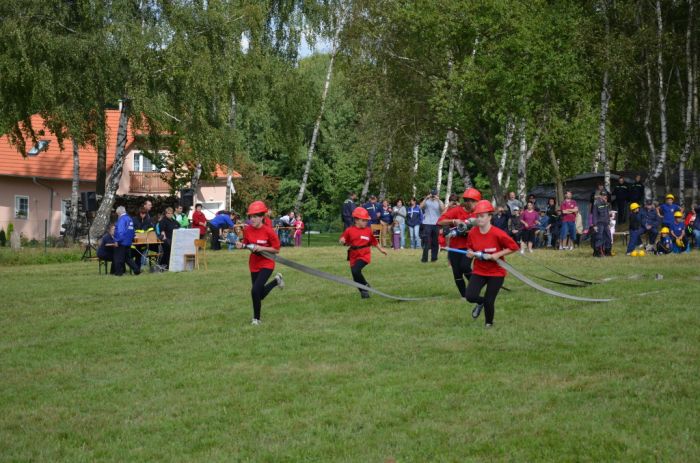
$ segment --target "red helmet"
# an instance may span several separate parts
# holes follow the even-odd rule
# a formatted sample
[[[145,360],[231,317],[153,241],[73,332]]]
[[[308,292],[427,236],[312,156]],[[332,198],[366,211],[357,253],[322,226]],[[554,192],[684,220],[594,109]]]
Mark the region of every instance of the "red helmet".
[[[366,220],[370,220],[370,216],[368,212],[365,208],[361,207],[358,207],[353,210],[352,215],[353,218],[361,219]]]
[[[248,215],[254,215],[263,214],[268,212],[268,210],[264,202],[262,201],[253,201],[249,206],[247,212]]]
[[[482,200],[482,196],[480,192],[476,189],[472,187],[473,188],[468,188],[463,194],[463,199],[468,199],[476,201],[480,201]]]
[[[478,201],[473,210],[474,215],[475,214],[488,213],[492,213],[494,212],[494,208],[490,201],[486,200],[481,200],[479,201]]]

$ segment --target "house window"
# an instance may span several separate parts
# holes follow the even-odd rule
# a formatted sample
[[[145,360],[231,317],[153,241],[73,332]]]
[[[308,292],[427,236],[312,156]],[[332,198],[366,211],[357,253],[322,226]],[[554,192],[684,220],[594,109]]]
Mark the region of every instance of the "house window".
[[[15,196],[15,219],[28,219],[28,212],[29,196]]]
[[[168,170],[164,168],[158,168],[149,158],[145,156],[140,152],[134,152],[133,157],[133,171],[140,172],[155,172],[159,171],[163,172]],[[159,153],[160,156],[164,158],[165,153]]]

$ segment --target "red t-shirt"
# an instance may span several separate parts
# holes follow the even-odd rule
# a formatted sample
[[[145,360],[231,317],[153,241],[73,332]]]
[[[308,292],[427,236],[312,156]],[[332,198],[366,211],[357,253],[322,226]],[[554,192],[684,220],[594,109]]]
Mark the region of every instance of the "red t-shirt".
[[[577,207],[576,201],[572,199],[573,200],[565,200],[562,202],[561,209],[563,211],[567,209],[573,209]],[[575,222],[577,213],[571,213],[567,214],[562,212],[562,222]]]
[[[476,251],[481,251],[487,253],[494,253],[505,249],[518,250],[519,246],[506,232],[492,225],[487,233],[483,234],[478,227],[472,228],[467,237],[467,244],[469,250]],[[474,258],[474,261],[472,273],[477,275],[486,276],[503,277],[508,273],[494,261],[482,261]]]
[[[275,231],[269,226],[264,225],[259,228],[251,226],[244,227],[242,240],[244,244],[256,244],[260,246],[271,247],[280,250],[280,241]],[[249,260],[249,268],[251,272],[257,272],[263,269],[274,269],[275,265],[274,261],[256,253],[251,253]]]
[[[206,233],[206,221],[207,223],[206,217],[203,212],[199,211],[194,211],[192,217],[192,228],[198,228],[200,232],[200,236]]]
[[[468,213],[462,206],[451,208],[444,212],[438,219],[438,223],[444,220],[454,220],[465,221],[476,216],[472,213]],[[450,240],[450,248],[467,249],[467,237],[454,236]],[[449,228],[452,228],[451,223]]]
[[[345,230],[341,237],[345,239],[345,245],[353,247],[356,246],[366,246],[360,249],[350,249],[349,255],[351,268],[359,259],[369,264],[371,261],[371,246],[377,246],[378,244],[376,238],[369,227],[359,228],[355,226],[351,226]]]

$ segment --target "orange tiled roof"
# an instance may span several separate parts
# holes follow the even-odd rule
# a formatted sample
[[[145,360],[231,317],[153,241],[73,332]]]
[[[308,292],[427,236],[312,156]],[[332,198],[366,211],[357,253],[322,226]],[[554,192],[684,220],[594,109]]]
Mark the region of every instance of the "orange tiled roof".
[[[22,157],[15,146],[11,145],[7,135],[0,137],[0,175],[71,180],[73,167],[72,156],[73,146],[71,140],[64,140],[64,148],[61,152],[55,136],[45,129],[43,117],[34,114],[30,120],[35,131],[44,130],[46,135],[38,137],[38,140],[49,140],[48,149],[35,156]],[[80,163],[80,180],[85,181],[95,181],[96,175],[97,152],[95,148],[91,146],[79,147]],[[117,131],[119,119],[119,110],[106,110],[107,138],[107,169],[111,168],[115,156]],[[133,142],[133,135],[130,129],[127,138],[127,146]],[[28,151],[33,145],[31,139],[26,139]]]
[[[227,166],[217,165],[215,170],[213,173],[213,177],[216,178],[225,178],[228,176],[227,171]],[[237,179],[243,178],[241,174],[234,170],[232,172],[232,178]]]

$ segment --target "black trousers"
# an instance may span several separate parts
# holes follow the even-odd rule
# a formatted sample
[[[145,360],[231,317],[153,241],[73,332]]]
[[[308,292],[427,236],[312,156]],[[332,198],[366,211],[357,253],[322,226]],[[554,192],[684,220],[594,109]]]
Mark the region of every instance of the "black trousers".
[[[438,225],[423,224],[423,235],[422,239],[423,247],[422,261],[427,263],[428,257],[429,250],[431,254],[431,261],[436,261],[438,258],[439,245],[438,240]]]
[[[472,274],[466,290],[466,297],[469,302],[484,305],[485,319],[485,323],[492,324],[495,312],[495,301],[498,293],[504,282],[505,277],[489,277],[480,275]],[[486,291],[484,297],[480,296],[481,290],[486,285]]]
[[[221,248],[221,243],[219,242],[220,236],[220,228],[216,227],[215,227],[210,224],[209,227],[211,234],[211,249],[214,250],[220,250]]]
[[[162,252],[159,258],[158,263],[161,267],[168,268],[169,264],[170,257],[171,251],[171,243],[167,240],[162,241]]]
[[[259,320],[261,315],[261,305],[262,301],[277,284],[277,280],[276,279],[269,283],[266,282],[274,271],[271,269],[262,269],[257,272],[251,272],[252,287],[251,292],[252,300],[253,304],[254,318]]]
[[[361,260],[358,260],[351,268],[352,277],[354,282],[367,286],[368,284],[362,273],[363,268],[369,264]],[[358,290],[362,294],[364,291],[358,288]]]
[[[114,250],[113,267],[115,275],[120,276],[125,273],[125,265],[129,266],[135,274],[140,273],[139,269],[134,262],[130,254],[130,248],[127,246],[118,245]]]
[[[604,253],[609,252],[612,246],[612,240],[610,232],[609,224],[605,223],[598,223],[597,226],[598,231],[594,233],[595,239],[594,249],[599,252]]]
[[[471,266],[472,264],[472,259],[468,257],[464,254],[450,251],[448,254],[448,258],[453,274],[455,282],[461,297],[466,297],[466,283],[465,285],[464,276],[468,281],[472,274]]]
[[[626,223],[628,208],[628,202],[625,200],[617,200],[616,202],[617,212],[618,212],[617,219],[617,223],[621,224]]]

